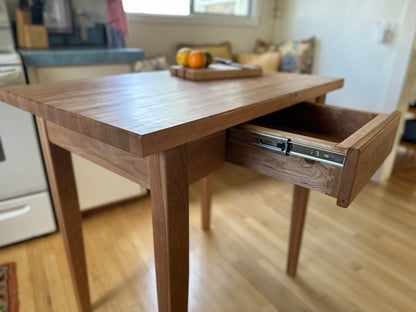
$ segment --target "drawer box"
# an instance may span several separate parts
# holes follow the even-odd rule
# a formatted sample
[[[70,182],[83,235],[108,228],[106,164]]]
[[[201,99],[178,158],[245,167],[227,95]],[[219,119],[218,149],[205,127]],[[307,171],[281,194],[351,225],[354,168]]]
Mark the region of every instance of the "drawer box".
[[[347,207],[369,180],[391,151],[395,138],[400,116],[399,111],[388,114],[375,113],[342,108],[333,106],[305,102],[263,117],[242,125],[229,129],[227,144],[227,161],[279,179],[285,180],[304,187],[324,193],[337,198],[337,205]]]

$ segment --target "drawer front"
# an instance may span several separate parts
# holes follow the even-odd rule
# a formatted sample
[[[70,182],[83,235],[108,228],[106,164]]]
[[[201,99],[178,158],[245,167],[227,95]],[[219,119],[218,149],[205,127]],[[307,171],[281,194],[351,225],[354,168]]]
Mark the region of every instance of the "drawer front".
[[[381,114],[371,122],[361,129],[360,128],[361,135],[357,135],[356,139],[352,138],[349,142],[346,140],[339,145],[347,148],[347,154],[343,172],[340,183],[339,191],[337,197],[337,205],[343,207],[347,207],[358,194],[389,155],[392,149],[396,136],[397,129],[400,121],[400,112],[397,111],[390,114]]]
[[[227,161],[273,177],[281,179],[337,198],[337,205],[344,207],[348,206],[391,152],[401,114],[397,112],[390,114],[379,114],[310,103],[303,103],[282,111],[261,118],[237,127],[229,129],[227,141]]]

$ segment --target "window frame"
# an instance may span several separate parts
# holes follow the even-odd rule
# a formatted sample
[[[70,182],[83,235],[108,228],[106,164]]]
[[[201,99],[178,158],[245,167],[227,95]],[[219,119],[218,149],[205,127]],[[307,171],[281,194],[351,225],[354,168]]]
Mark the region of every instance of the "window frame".
[[[254,27],[259,25],[261,8],[260,7],[262,0],[250,0],[249,9],[249,13],[247,16],[243,16],[216,14],[197,13],[193,12],[193,0],[190,0],[190,15],[174,15],[152,14],[126,12],[129,22],[136,23],[147,23],[170,24],[195,24],[200,25],[223,26],[243,26]]]

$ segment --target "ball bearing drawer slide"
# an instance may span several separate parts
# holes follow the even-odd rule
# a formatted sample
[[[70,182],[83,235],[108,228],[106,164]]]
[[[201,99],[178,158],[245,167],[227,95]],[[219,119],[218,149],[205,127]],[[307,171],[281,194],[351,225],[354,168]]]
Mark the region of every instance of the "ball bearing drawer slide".
[[[232,128],[230,131],[230,138],[236,141],[241,141],[267,149],[274,152],[286,155],[294,155],[315,161],[326,163],[337,166],[343,167],[345,159],[345,154],[339,153],[322,148],[305,144],[294,142],[289,138],[282,137],[245,129]],[[246,133],[246,136],[243,134]]]

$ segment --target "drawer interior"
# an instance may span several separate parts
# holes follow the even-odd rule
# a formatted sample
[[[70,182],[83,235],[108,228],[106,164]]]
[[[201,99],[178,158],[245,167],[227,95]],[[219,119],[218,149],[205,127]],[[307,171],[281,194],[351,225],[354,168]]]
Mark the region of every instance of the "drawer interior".
[[[260,126],[265,128],[279,130],[287,132],[325,140],[336,143],[340,143],[346,139],[373,119],[379,114],[370,112],[352,110],[333,106],[304,102],[252,121],[249,124]]]
[[[305,102],[254,120],[229,130],[227,149],[227,160],[241,166],[309,188],[336,197],[338,206],[347,207],[391,152],[400,118],[400,113],[383,114],[349,109],[334,106]]]

